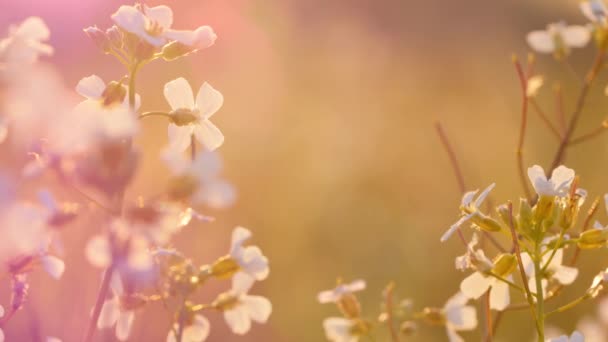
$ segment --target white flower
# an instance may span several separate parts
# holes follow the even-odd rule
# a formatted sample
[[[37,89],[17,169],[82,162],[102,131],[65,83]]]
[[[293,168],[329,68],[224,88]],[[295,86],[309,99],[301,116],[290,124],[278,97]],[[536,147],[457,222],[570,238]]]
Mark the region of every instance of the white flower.
[[[65,270],[65,264],[62,260],[55,256],[49,255],[48,254],[40,257],[40,261],[44,270],[53,278],[58,279],[62,276]]]
[[[204,204],[212,208],[221,209],[231,206],[236,201],[236,191],[233,185],[220,177],[222,167],[222,163],[217,153],[209,151],[200,151],[192,162],[189,158],[185,158],[182,152],[170,147],[164,150],[162,158],[167,164],[176,176],[189,175],[195,178],[198,184],[198,188],[192,196],[193,202]]]
[[[587,0],[589,1],[584,1],[580,3],[580,8],[583,14],[592,22],[601,24],[605,25],[608,12],[604,3],[600,0]]]
[[[129,106],[126,87],[123,85],[106,85],[102,79],[95,75],[91,75],[80,80],[75,90],[86,99],[76,106],[74,110],[76,119],[80,125],[79,129],[86,133],[85,140],[95,142],[102,140],[114,140],[131,137],[137,132],[139,123],[134,114]],[[140,107],[140,100],[139,95],[136,95],[135,111]]]
[[[36,61],[40,55],[51,55],[54,49],[48,45],[41,42],[48,40],[50,35],[50,31],[42,19],[38,17],[29,17],[23,21],[20,25],[9,27],[9,37],[4,39],[0,40],[0,60],[9,64],[16,63],[32,63]]]
[[[493,263],[490,259],[486,257],[484,251],[481,249],[474,249],[478,243],[478,235],[474,233],[467,247],[467,250],[464,255],[456,257],[455,262],[455,266],[457,270],[464,271],[468,269],[481,270],[487,270],[493,268]]]
[[[331,317],[324,319],[323,324],[325,334],[328,340],[334,342],[357,342],[359,339],[359,335],[354,333],[356,326],[357,322],[346,318],[338,317]]]
[[[561,53],[565,54],[569,53],[570,48],[580,48],[585,47],[590,40],[591,36],[591,33],[588,27],[577,25],[572,25],[568,26],[562,22],[554,23],[548,25],[546,30],[539,30],[530,32],[527,36],[527,41],[531,48],[540,53]]]
[[[541,281],[543,293],[546,293],[548,282],[552,279],[563,285],[569,285],[574,282],[578,275],[578,269],[571,267],[562,265],[563,257],[563,249],[558,249],[546,268]],[[535,280],[536,276],[533,262],[530,256],[524,252],[521,256],[525,272],[529,278],[529,287],[531,292],[536,293],[537,289]],[[545,266],[552,254],[552,250],[548,252],[544,253],[541,264],[541,268]]]
[[[319,302],[323,304],[328,303],[335,303],[340,301],[343,296],[356,292],[364,290],[366,287],[366,281],[359,279],[347,284],[340,284],[333,289],[320,292],[317,298]]]
[[[452,342],[461,342],[465,341],[456,333],[459,331],[473,330],[477,325],[476,309],[472,306],[467,306],[468,298],[463,294],[459,292],[447,301],[442,311],[446,319],[446,329],[449,341]]]
[[[562,165],[554,169],[552,173],[551,177],[548,181],[542,166],[537,165],[528,168],[528,176],[537,194],[541,196],[558,196],[562,197],[567,195],[572,182],[574,180],[575,174],[574,170],[568,168]]]
[[[231,329],[233,333],[240,335],[247,333],[251,327],[251,321],[262,323],[266,323],[272,311],[272,306],[269,300],[265,297],[248,295],[248,292],[256,280],[242,273],[238,273],[233,277],[232,288],[230,291],[220,296],[218,307],[223,311],[225,320]],[[222,304],[224,299],[228,303],[224,307]]]
[[[496,186],[493,182],[492,184],[482,191],[482,193],[473,201],[478,190],[470,191],[464,194],[461,201],[461,205],[462,217],[445,232],[442,236],[440,240],[443,242],[450,238],[454,233],[458,229],[465,223],[476,215],[480,215],[479,208],[492,189]]]
[[[111,286],[113,293],[112,298],[106,300],[103,304],[97,325],[98,329],[110,328],[115,325],[116,338],[121,341],[126,341],[129,337],[135,314],[133,311],[121,304],[121,297],[124,293],[123,285],[118,274],[114,273],[111,280]]]
[[[150,252],[150,242],[148,238],[140,232],[134,231],[124,220],[116,219],[111,222],[110,228],[112,237],[111,239],[105,234],[99,234],[92,237],[88,242],[85,248],[85,253],[88,261],[94,266],[101,268],[107,268],[113,263],[119,266],[126,267],[131,270],[140,271],[145,271],[150,269],[153,264],[152,255]],[[128,249],[124,247],[128,245]]]
[[[193,318],[192,324],[188,325],[183,329],[182,334],[182,342],[200,342],[204,341],[208,337],[210,330],[210,323],[204,316],[200,315],[195,315]],[[177,323],[169,333],[167,337],[167,342],[176,342],[175,332],[178,328]]]
[[[49,230],[47,229],[48,213],[44,208],[27,203],[21,202],[14,202],[0,209],[0,244],[0,263],[8,263],[12,258],[28,255],[39,255],[41,250],[44,250],[48,244],[50,236]]]
[[[242,246],[252,235],[251,231],[243,227],[238,226],[233,230],[230,251],[230,256],[240,267],[240,273],[244,273],[256,280],[263,280],[267,278],[269,273],[268,259],[262,253],[259,247],[255,246]]]
[[[477,299],[489,290],[490,290],[490,307],[495,310],[502,311],[508,306],[510,302],[509,286],[506,282],[501,281],[494,277],[485,275],[481,272],[475,272],[463,280],[460,285],[460,289],[467,298],[473,299]],[[509,276],[505,278],[511,282],[513,277]]]
[[[220,130],[209,120],[221,107],[223,103],[223,95],[205,82],[200,88],[195,101],[192,89],[187,81],[182,77],[167,83],[164,88],[164,95],[172,110],[171,114],[175,119],[180,115],[186,115],[194,117],[190,122],[178,125],[174,123],[170,123],[168,127],[168,133],[171,146],[180,151],[184,151],[191,145],[191,137],[193,136],[210,151],[214,150],[223,144],[224,137]]]
[[[560,336],[556,338],[547,339],[544,341],[549,342],[585,342],[585,337],[580,332],[576,331],[574,331],[570,336],[564,335]]]
[[[170,28],[173,23],[173,14],[171,9],[166,6],[147,7],[146,5],[142,6],[126,6],[122,5],[112,16],[112,20],[121,28],[145,40],[152,45],[157,46],[163,45],[169,41],[176,41],[185,45],[194,47],[196,49],[206,48],[213,45],[217,37],[213,31],[209,26],[202,26],[192,31],[182,30],[175,30]]]

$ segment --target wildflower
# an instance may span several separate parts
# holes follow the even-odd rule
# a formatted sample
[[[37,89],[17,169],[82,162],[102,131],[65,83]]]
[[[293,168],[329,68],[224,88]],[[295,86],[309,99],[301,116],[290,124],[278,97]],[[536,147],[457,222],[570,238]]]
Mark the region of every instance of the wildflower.
[[[461,342],[465,341],[456,333],[459,331],[473,330],[477,325],[477,318],[475,308],[472,306],[467,306],[468,298],[463,294],[459,292],[450,298],[446,303],[441,312],[443,314],[445,321],[445,325],[449,341],[452,342]]]
[[[480,249],[475,249],[475,247],[479,242],[478,235],[474,233],[471,240],[468,245],[467,250],[465,254],[456,258],[455,261],[455,266],[457,270],[464,271],[470,269],[475,269],[488,270],[492,268],[493,264],[491,260],[485,256],[484,250]]]
[[[606,23],[607,15],[608,12],[604,3],[600,0],[588,0],[580,3],[580,8],[582,12],[591,22],[596,23],[603,25],[607,24]]]
[[[182,342],[200,342],[204,341],[208,337],[210,330],[210,323],[204,316],[200,315],[194,315],[192,319],[192,323],[184,327],[182,333]],[[167,342],[177,342],[175,332],[178,328],[177,323],[169,333],[167,337]]]
[[[217,37],[210,26],[202,26],[192,31],[180,30],[175,30],[170,28],[173,23],[173,14],[171,9],[166,6],[149,7],[145,5],[141,6],[128,6],[122,5],[112,16],[112,20],[121,28],[143,39],[153,46],[161,46],[170,41],[177,41],[182,44],[200,49],[206,48],[213,45]]]
[[[176,177],[175,181],[172,185],[173,189],[170,192],[172,196],[177,198],[184,197],[192,197],[193,203],[201,203],[213,208],[221,209],[232,205],[236,199],[236,192],[233,185],[221,178],[220,173],[222,169],[222,163],[217,153],[209,151],[202,151],[197,154],[193,161],[184,157],[183,153],[172,148],[167,148],[163,153],[163,158]],[[192,182],[196,184],[189,184]]]
[[[347,284],[340,284],[333,289],[320,292],[318,295],[318,301],[323,304],[330,303],[336,303],[341,300],[344,296],[352,294],[352,293],[361,291],[366,288],[366,281],[359,279]]]
[[[563,249],[561,248],[556,251],[551,260],[549,260],[553,254],[552,251],[545,253],[540,264],[545,270],[541,276],[542,292],[546,294],[547,286],[550,280],[554,280],[563,285],[569,285],[574,282],[578,275],[578,269],[571,267],[562,265],[563,257]],[[530,291],[536,293],[537,291],[535,277],[540,276],[535,274],[534,263],[528,254],[524,252],[521,255],[525,272],[529,278],[529,285]]]
[[[318,301],[323,304],[328,303],[336,303],[338,307],[345,317],[352,319],[360,318],[361,310],[360,304],[354,293],[365,289],[366,285],[365,281],[361,280],[357,280],[347,284],[343,284],[339,283],[334,289],[320,292],[318,295]]]
[[[575,175],[575,171],[562,165],[553,170],[551,177],[548,180],[542,167],[537,165],[528,168],[528,176],[535,190],[539,196],[557,196],[562,197],[567,195],[572,182],[573,182]]]
[[[359,319],[350,319],[339,317],[330,317],[323,320],[323,325],[326,337],[329,341],[336,342],[357,342],[359,338],[368,334],[370,330],[369,323]]]
[[[490,307],[495,310],[502,311],[508,306],[510,302],[509,285],[496,277],[500,277],[509,281],[512,281],[510,274],[516,267],[516,262],[515,257],[511,254],[502,254],[494,263],[490,265],[490,269],[482,269],[472,274],[463,280],[460,285],[460,290],[467,298],[476,299],[480,297],[490,289]],[[490,271],[492,275],[486,273]],[[484,268],[487,267],[484,263]]]
[[[4,39],[0,40],[0,60],[8,64],[17,63],[35,63],[40,55],[51,55],[53,52],[53,47],[42,42],[49,39],[50,31],[42,19],[38,17],[29,17],[17,26],[11,26],[9,29],[9,37]]]
[[[232,282],[232,289],[226,293],[220,294],[213,304],[215,308],[223,311],[225,320],[231,329],[235,334],[242,335],[246,333],[250,330],[252,320],[259,323],[265,323],[268,319],[272,310],[272,306],[269,300],[263,297],[248,295],[250,289],[255,281],[255,279],[242,273],[234,275]]]
[[[115,325],[115,330],[116,338],[121,341],[126,341],[129,337],[135,316],[135,309],[145,304],[145,299],[125,292],[119,273],[114,273],[111,280],[111,288],[114,295],[105,301],[102,307],[97,325],[98,329],[102,329],[109,328]]]
[[[446,231],[439,241],[443,242],[450,238],[456,230],[460,228],[465,223],[477,217],[479,218],[476,223],[485,224],[483,223],[492,224],[484,215],[480,213],[479,208],[492,189],[496,186],[494,183],[482,191],[482,193],[473,201],[478,190],[466,192],[463,196],[461,202],[461,207],[460,207],[462,214],[461,218]]]
[[[167,83],[164,88],[164,94],[173,111],[170,114],[172,122],[168,127],[168,133],[171,146],[180,151],[184,151],[191,145],[191,137],[193,136],[210,151],[214,150],[223,144],[224,137],[220,130],[209,120],[213,114],[219,110],[223,103],[223,95],[205,82],[198,91],[195,101],[192,89],[187,81],[182,77]]]
[[[257,246],[250,246],[244,247],[243,244],[252,236],[251,231],[243,227],[236,227],[233,231],[230,251],[228,256],[220,258],[211,268],[211,274],[217,277],[226,278],[236,274],[243,273],[256,280],[262,280],[266,279],[269,273],[268,260]]]
[[[0,232],[0,263],[7,263],[16,257],[31,256],[39,255],[41,249],[48,244],[49,238],[49,232],[47,228],[48,216],[48,212],[40,207],[29,203],[21,202],[13,202],[0,210],[0,225],[2,229]]]
[[[539,30],[530,32],[527,36],[527,42],[534,50],[540,53],[554,53],[556,57],[561,58],[569,54],[571,48],[581,48],[586,46],[591,37],[590,31],[587,27],[578,25],[567,25],[563,22],[553,23],[548,25],[546,30]]]
[[[576,331],[574,331],[570,336],[564,335],[562,335],[556,338],[546,339],[546,342],[583,342],[585,341],[585,337],[580,332]]]

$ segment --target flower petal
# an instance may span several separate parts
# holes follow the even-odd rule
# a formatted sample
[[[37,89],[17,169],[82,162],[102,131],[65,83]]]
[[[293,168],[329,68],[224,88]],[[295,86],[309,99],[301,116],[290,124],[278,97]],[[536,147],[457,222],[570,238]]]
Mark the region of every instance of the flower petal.
[[[485,276],[478,272],[475,272],[463,280],[460,285],[460,289],[465,296],[472,299],[476,299],[482,296],[494,282],[494,279]]]
[[[168,150],[179,152],[184,152],[190,147],[191,143],[191,138],[194,130],[194,126],[190,125],[184,126],[178,126],[172,123],[168,125],[168,131],[169,145]]]
[[[550,34],[546,31],[542,30],[534,31],[527,33],[526,39],[531,48],[537,52],[542,53],[552,53],[555,49],[555,44],[553,39]]]
[[[102,307],[97,324],[98,329],[102,329],[112,327],[116,322],[120,314],[120,304],[117,297],[113,297],[113,298],[106,300],[102,306]]]
[[[197,94],[196,101],[196,106],[200,111],[202,118],[209,118],[222,107],[224,99],[223,100],[223,95],[209,84],[206,81],[200,88]]]
[[[165,84],[164,89],[164,95],[167,101],[173,110],[185,109],[191,110],[195,108],[194,97],[192,89],[190,85],[186,79],[180,77]]]
[[[501,281],[498,281],[494,283],[490,292],[490,304],[491,308],[500,311],[504,310],[509,304],[510,300],[509,285]]]
[[[241,300],[246,307],[249,313],[250,318],[254,321],[260,323],[266,323],[272,311],[272,305],[270,301],[266,298],[261,296],[244,296]]]
[[[571,47],[576,47],[580,48],[586,46],[589,42],[591,38],[591,32],[587,27],[578,25],[572,25],[565,28],[562,32],[562,37],[567,45]]]
[[[578,269],[571,267],[565,266],[561,266],[555,270],[555,274],[554,272],[553,276],[560,284],[564,285],[568,285],[573,283],[576,279],[578,275]]]
[[[100,235],[96,235],[89,240],[86,247],[85,252],[87,259],[92,265],[97,267],[104,268],[108,266],[111,262],[112,257],[110,247],[108,240],[104,237]]]
[[[353,326],[353,322],[345,318],[331,317],[326,319],[322,322],[327,339],[333,342],[355,342],[359,339],[352,335],[351,332]]]
[[[233,276],[232,283],[232,292],[235,294],[245,294],[248,292],[255,282],[255,279],[251,276],[243,272],[238,272]]]
[[[157,24],[166,29],[171,27],[173,22],[173,13],[170,7],[163,5],[153,7],[149,7],[146,5],[144,5],[143,10],[144,14],[148,17],[149,20]]]
[[[40,258],[40,260],[43,268],[49,275],[55,279],[60,279],[65,270],[65,263],[60,259],[54,256],[50,255],[46,255]]]
[[[81,79],[78,83],[76,87],[76,91],[85,98],[97,100],[101,99],[102,95],[106,88],[106,84],[98,75],[92,75]]]
[[[224,312],[224,317],[232,332],[238,335],[243,335],[249,331],[251,327],[251,320],[248,314],[247,309],[243,306],[236,306],[234,309],[228,310]]]
[[[134,311],[121,311],[116,324],[116,338],[121,341],[126,341],[129,337],[134,319]]]
[[[111,17],[112,19],[118,26],[127,31],[133,33],[137,35],[145,34],[145,30],[146,20],[145,15],[135,7],[131,6],[122,5]]]
[[[193,132],[197,140],[202,144],[209,150],[212,151],[216,149],[222,145],[224,141],[224,136],[218,128],[209,120],[203,119],[200,124],[195,127]]]
[[[475,202],[475,207],[478,208],[479,208],[489,194],[494,188],[496,184],[494,183],[492,183],[485,189],[483,191],[477,198]]]

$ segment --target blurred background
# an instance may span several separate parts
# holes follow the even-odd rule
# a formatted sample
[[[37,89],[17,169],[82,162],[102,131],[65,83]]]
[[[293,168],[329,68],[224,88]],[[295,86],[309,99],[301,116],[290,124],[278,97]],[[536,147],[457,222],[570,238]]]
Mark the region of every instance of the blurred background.
[[[227,137],[219,151],[225,162],[224,176],[236,185],[239,196],[235,207],[220,211],[199,209],[218,218],[214,224],[195,224],[182,233],[175,245],[201,264],[227,252],[231,230],[236,224],[248,227],[271,262],[271,276],[253,290],[272,299],[274,310],[268,325],[255,325],[251,333],[241,338],[230,334],[220,315],[208,313],[213,328],[209,341],[323,341],[322,319],[339,314],[334,306],[317,304],[316,293],[334,286],[337,277],[367,279],[368,289],[361,294],[364,312],[372,320],[379,314],[383,286],[394,279],[398,298],[413,298],[416,308],[441,305],[454,294],[465,275],[454,269],[454,258],[464,252],[457,238],[440,245],[439,237],[457,217],[461,194],[447,157],[437,137],[433,124],[440,121],[451,141],[464,172],[468,190],[498,183],[492,198],[495,204],[518,199],[522,194],[514,159],[520,119],[520,87],[510,58],[513,52],[526,59],[525,33],[562,19],[579,25],[586,22],[574,0],[427,1],[399,0],[177,0],[144,2],[150,5],[167,4],[173,8],[176,29],[210,24],[219,36],[216,46],[171,63],[155,62],[147,66],[137,81],[144,111],[170,109],[162,96],[163,84],[183,75],[196,88],[206,80],[225,95],[225,105],[212,119]],[[86,75],[97,74],[105,80],[118,79],[125,74],[114,58],[101,54],[81,30],[88,26],[110,27],[110,16],[125,0],[0,0],[0,30],[5,34],[9,25],[36,14],[49,24],[56,53],[49,61],[59,67],[69,88]],[[26,327],[40,324],[43,333],[77,342],[94,301],[101,274],[84,260],[84,243],[96,230],[94,217],[65,231],[67,272],[59,283],[38,271],[33,277],[30,303],[5,330],[9,341],[27,341]],[[146,152],[135,183],[129,190],[126,198],[154,195],[169,173],[157,156],[166,143],[166,121],[152,118],[145,120],[141,138],[136,143]],[[583,186],[594,196],[608,192],[606,136],[569,149],[566,164],[581,174]],[[573,110],[579,80],[549,56],[538,56],[537,71],[547,76],[537,102],[553,117],[555,112],[554,83],[561,80],[568,114]],[[526,165],[549,165],[558,144],[531,110],[524,158]],[[137,314],[132,341],[164,341],[170,325],[159,306]],[[495,340],[533,340],[533,323],[527,313],[505,314]],[[600,125],[606,114],[603,91],[607,78],[602,76],[595,87],[577,132],[584,133]],[[608,266],[605,252],[588,252],[581,259],[582,274],[576,286],[564,293],[565,298],[576,298],[597,271]],[[571,332],[580,317],[596,312],[591,302],[550,320],[550,324]],[[593,47],[575,51],[569,62],[582,77],[592,61]],[[446,341],[444,329],[422,326],[412,341]],[[210,300],[228,284],[216,282],[199,299]],[[113,341],[113,331],[98,333],[98,341]],[[465,333],[466,340],[479,340],[475,333]],[[8,287],[3,284],[3,303],[7,303]],[[379,341],[386,341],[384,327],[380,327]],[[608,223],[603,208],[598,218]],[[524,300],[513,292],[513,302]]]

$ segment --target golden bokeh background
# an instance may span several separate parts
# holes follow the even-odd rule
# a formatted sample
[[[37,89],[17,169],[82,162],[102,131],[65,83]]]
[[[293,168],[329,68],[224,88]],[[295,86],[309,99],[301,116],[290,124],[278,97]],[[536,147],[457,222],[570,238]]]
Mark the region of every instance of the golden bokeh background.
[[[338,312],[333,307],[316,303],[316,292],[333,286],[337,277],[366,279],[369,287],[362,295],[364,312],[372,320],[379,313],[383,287],[391,280],[397,281],[396,293],[402,298],[413,298],[417,308],[442,305],[457,289],[465,275],[454,269],[453,259],[464,251],[456,238],[440,245],[439,237],[457,217],[460,194],[451,166],[433,128],[439,119],[450,138],[463,169],[468,189],[478,188],[497,182],[493,202],[517,201],[522,193],[514,161],[521,107],[519,84],[511,60],[512,52],[526,58],[525,33],[561,19],[580,24],[585,22],[574,1],[390,0],[177,0],[145,2],[150,5],[167,4],[173,8],[176,28],[189,28],[204,24],[212,25],[220,38],[214,47],[171,63],[155,62],[146,67],[137,82],[145,111],[169,109],[161,92],[165,82],[184,76],[196,87],[206,80],[224,94],[226,104],[213,118],[227,138],[219,151],[225,161],[225,176],[237,186],[239,196],[235,206],[223,211],[200,210],[218,218],[214,224],[196,224],[182,232],[175,245],[200,263],[210,262],[228,249],[230,230],[237,224],[253,229],[256,242],[271,260],[271,276],[253,290],[272,299],[274,310],[269,323],[240,338],[230,334],[219,314],[208,313],[213,325],[209,341],[324,341],[321,320]],[[32,277],[31,301],[6,329],[9,342],[30,340],[24,332],[58,336],[69,342],[78,340],[94,300],[101,273],[85,263],[83,250],[86,239],[98,230],[96,217],[89,217],[62,233],[66,242],[66,273],[60,283],[39,272]],[[107,80],[120,78],[125,73],[114,59],[98,52],[81,29],[91,25],[110,26],[110,14],[126,1],[109,0],[0,0],[0,29],[31,15],[41,16],[50,26],[56,53],[49,61],[57,65],[71,88],[80,78],[95,73]],[[168,174],[157,155],[166,142],[166,121],[150,117],[137,144],[146,152],[136,180],[127,193],[129,199],[157,194]],[[581,174],[583,186],[595,196],[608,192],[606,137],[569,149],[566,164]],[[538,102],[553,116],[556,104],[550,87],[561,79],[568,113],[573,109],[578,83],[568,70],[548,56],[538,56],[537,71],[547,75]],[[558,144],[531,111],[524,157],[526,165],[549,165]],[[166,315],[158,305],[136,315],[133,341],[164,341],[169,325]],[[496,341],[533,340],[533,324],[527,311],[505,314]],[[571,300],[586,287],[595,273],[608,265],[605,251],[584,253],[580,278],[563,296]],[[605,116],[604,76],[594,89],[577,133],[597,127]],[[595,313],[591,302],[548,321],[570,332],[582,315]],[[570,63],[581,76],[591,64],[593,47],[574,52]],[[446,341],[443,329],[423,326],[411,341]],[[209,300],[228,284],[215,282],[198,299]],[[112,330],[98,334],[99,341],[112,341]],[[72,194],[59,192],[59,198],[76,199]],[[3,303],[7,303],[8,288],[3,284]],[[478,335],[466,333],[466,340],[478,340]],[[383,326],[378,341],[387,340]],[[598,218],[608,223],[603,209]],[[512,292],[513,302],[524,300]]]

